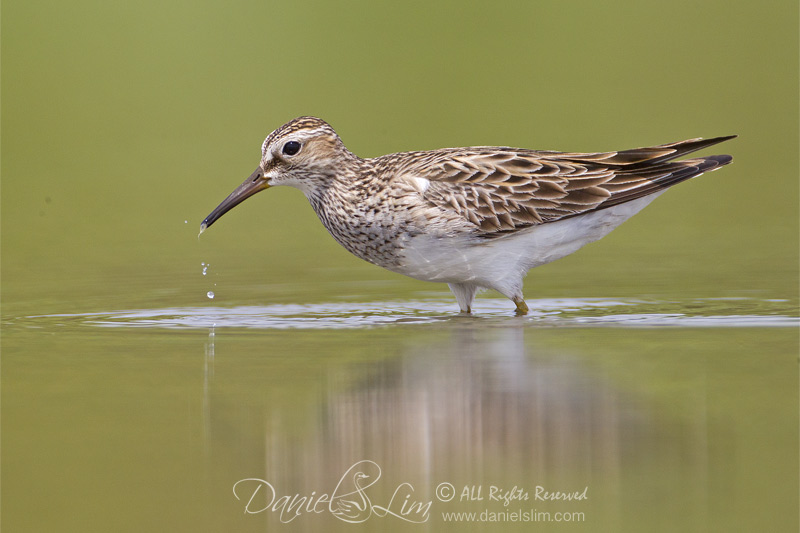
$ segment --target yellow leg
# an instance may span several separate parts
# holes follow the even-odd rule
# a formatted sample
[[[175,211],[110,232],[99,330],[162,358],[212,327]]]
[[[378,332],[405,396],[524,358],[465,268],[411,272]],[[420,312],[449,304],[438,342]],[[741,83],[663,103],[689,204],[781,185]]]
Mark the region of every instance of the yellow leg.
[[[528,314],[529,310],[528,306],[522,298],[521,298],[511,300],[515,303],[516,307],[515,316],[523,316]]]

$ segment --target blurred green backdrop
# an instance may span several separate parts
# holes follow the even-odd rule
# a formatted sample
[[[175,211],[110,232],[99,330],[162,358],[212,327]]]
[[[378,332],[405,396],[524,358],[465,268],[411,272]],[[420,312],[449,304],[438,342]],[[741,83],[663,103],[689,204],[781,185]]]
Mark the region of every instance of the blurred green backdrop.
[[[699,531],[734,528],[797,531],[797,329],[788,328],[546,328],[530,322],[472,320],[349,330],[171,331],[158,328],[93,328],[69,317],[20,319],[27,315],[144,309],[155,315],[168,308],[350,301],[360,302],[436,297],[456,305],[446,286],[407,279],[353,258],[329,237],[298,190],[275,188],[249,200],[197,239],[200,221],[258,165],[260,144],[269,132],[297,115],[312,114],[331,122],[352,152],[365,157],[403,150],[486,144],[573,151],[613,150],[716,135],[739,134],[713,151],[734,155],[733,165],[674,188],[601,242],[531,273],[526,282],[526,299],[615,297],[656,301],[661,313],[691,314],[697,299],[712,297],[722,316],[732,318],[763,306],[766,314],[796,314],[798,290],[798,3],[794,0],[768,2],[514,1],[502,2],[354,2],[5,0],[1,7],[0,260],[2,318],[3,526],[31,530],[141,530],[263,531],[267,526],[246,516],[231,494],[233,481],[249,475],[291,475],[318,461],[334,474],[350,454],[377,452],[397,476],[420,469],[434,481],[456,475],[471,483],[496,480],[507,484],[591,479],[590,524],[575,524],[572,530]],[[451,437],[476,422],[497,423],[498,446],[477,454],[470,439],[455,444]],[[431,468],[412,444],[426,415],[440,431],[424,443],[437,452]],[[365,431],[381,424],[370,413],[387,414],[407,438]],[[265,467],[273,440],[283,442],[287,453]],[[336,529],[333,519],[297,527]],[[315,479],[300,480],[299,490],[320,488]],[[356,420],[353,441],[340,436]]]
[[[798,165],[798,58],[797,3],[789,0],[760,4],[741,2],[507,2],[500,6],[486,2],[268,2],[264,1],[56,2],[9,0],[2,5],[2,290],[4,313],[12,314],[204,303],[210,283],[200,275],[201,262],[211,263],[219,304],[322,300],[336,298],[376,299],[447,288],[403,278],[352,258],[326,234],[299,191],[278,189],[255,197],[197,240],[198,222],[258,164],[260,143],[271,130],[299,114],[317,115],[332,123],[350,149],[361,156],[461,145],[497,144],[546,149],[586,151],[620,149],[703,136],[737,134],[741,137],[713,150],[734,155],[734,165],[674,189],[604,241],[528,276],[527,296],[597,296],[680,292],[696,296],[747,295],[795,297],[797,289]],[[307,289],[303,295],[280,287],[300,279]]]

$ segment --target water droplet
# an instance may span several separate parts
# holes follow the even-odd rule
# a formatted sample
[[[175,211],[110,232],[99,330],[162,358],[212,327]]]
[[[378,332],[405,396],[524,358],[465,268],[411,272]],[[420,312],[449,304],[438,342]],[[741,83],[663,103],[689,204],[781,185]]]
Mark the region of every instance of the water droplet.
[[[188,220],[185,220],[184,223],[187,224],[188,222]]]
[[[207,296],[209,299],[213,299],[215,296],[214,292],[213,291],[209,291],[207,294]]]
[[[210,265],[211,264],[202,263],[203,267],[202,273],[204,276],[207,275],[207,271]]]

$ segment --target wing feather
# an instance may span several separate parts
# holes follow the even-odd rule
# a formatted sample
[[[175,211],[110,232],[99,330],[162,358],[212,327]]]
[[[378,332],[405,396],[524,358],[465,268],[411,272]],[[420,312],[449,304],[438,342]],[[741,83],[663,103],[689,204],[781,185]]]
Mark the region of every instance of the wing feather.
[[[420,194],[430,205],[457,213],[476,226],[483,237],[503,235],[529,227],[624,203],[656,192],[690,178],[715,169],[730,162],[732,157],[724,155],[676,161],[679,157],[735,137],[730,136],[708,139],[693,139],[652,147],[613,152],[579,153],[525,150],[505,147],[476,147],[422,152],[385,156],[384,164],[394,164],[396,176],[429,179],[430,185]]]

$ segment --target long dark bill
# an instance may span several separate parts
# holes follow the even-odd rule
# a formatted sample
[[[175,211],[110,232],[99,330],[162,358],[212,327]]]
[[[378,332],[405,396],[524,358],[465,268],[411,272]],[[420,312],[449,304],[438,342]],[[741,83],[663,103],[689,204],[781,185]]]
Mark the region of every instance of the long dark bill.
[[[228,211],[251,196],[269,187],[269,185],[263,175],[260,167],[238,187],[209,214],[202,222],[200,228],[200,234],[218,219]]]

